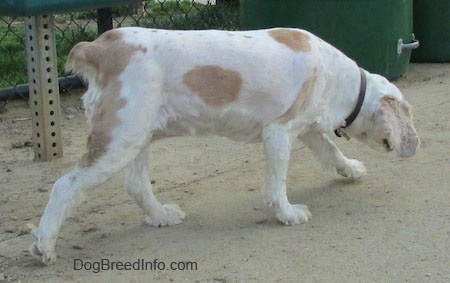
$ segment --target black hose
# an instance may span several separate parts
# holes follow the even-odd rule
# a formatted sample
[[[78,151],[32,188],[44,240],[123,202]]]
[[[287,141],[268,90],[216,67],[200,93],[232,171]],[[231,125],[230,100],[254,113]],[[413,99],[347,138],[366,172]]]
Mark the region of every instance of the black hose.
[[[0,101],[8,101],[12,99],[23,99],[29,96],[29,84],[23,84],[0,89]],[[68,90],[79,88],[84,86],[83,80],[77,76],[69,76],[63,77],[58,79],[60,93],[64,93]]]

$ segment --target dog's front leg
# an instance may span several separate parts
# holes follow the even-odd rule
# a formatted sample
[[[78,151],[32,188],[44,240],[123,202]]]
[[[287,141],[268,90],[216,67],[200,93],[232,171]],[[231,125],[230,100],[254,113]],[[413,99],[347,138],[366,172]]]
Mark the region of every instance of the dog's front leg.
[[[312,216],[308,209],[305,205],[293,205],[289,203],[286,193],[286,179],[290,156],[292,142],[292,138],[285,126],[278,124],[271,124],[263,129],[263,136],[266,159],[266,171],[265,182],[262,187],[262,191],[264,202],[270,206],[274,206],[277,218],[283,223],[287,225],[293,225],[308,221]]]
[[[357,179],[364,175],[366,173],[366,169],[362,162],[354,159],[350,159],[344,156],[342,152],[339,149],[330,139],[325,133],[321,133],[316,131],[310,131],[299,138],[313,151],[321,164],[326,168],[330,167],[335,169],[337,173],[345,177]]]

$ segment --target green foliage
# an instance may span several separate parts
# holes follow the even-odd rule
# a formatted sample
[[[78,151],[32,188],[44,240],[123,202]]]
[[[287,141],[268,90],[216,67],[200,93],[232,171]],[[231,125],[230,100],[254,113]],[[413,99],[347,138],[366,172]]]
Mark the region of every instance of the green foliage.
[[[219,29],[234,30],[239,27],[239,6],[234,4],[228,4],[206,5],[190,2],[192,1],[181,1],[161,2],[157,1],[147,4],[145,9],[148,15],[142,22],[144,27],[171,29],[187,30],[190,29]]]
[[[0,26],[0,88],[8,87],[8,86],[27,83],[27,75],[25,41],[25,35],[24,28],[20,26],[17,27],[9,25],[11,26]],[[75,43],[82,41],[91,41],[95,39],[96,35],[94,31],[83,28],[77,25],[76,27],[68,28],[64,30],[56,30],[55,35],[58,56],[57,63],[59,74],[57,75],[62,76],[66,75],[64,68],[64,64],[68,54]]]
[[[25,45],[24,37],[25,38],[24,30],[13,26],[0,26],[0,88],[6,87],[10,86],[13,81],[16,84],[27,83],[26,73],[27,74],[26,64]]]
[[[73,12],[73,17],[74,19],[85,20],[93,20],[97,19],[97,14],[96,10],[87,10],[83,11]],[[130,10],[129,6],[127,5],[117,5],[119,6],[112,7],[112,13],[113,17],[125,17],[129,14]]]

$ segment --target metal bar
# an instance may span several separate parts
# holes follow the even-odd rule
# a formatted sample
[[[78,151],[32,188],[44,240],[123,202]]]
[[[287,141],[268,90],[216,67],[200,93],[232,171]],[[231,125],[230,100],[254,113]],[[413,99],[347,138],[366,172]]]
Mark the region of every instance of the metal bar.
[[[36,16],[26,17],[25,23],[26,35],[26,42],[27,64],[32,122],[32,130],[34,146],[35,160],[46,161],[50,161],[63,155],[60,110],[60,103],[56,59],[57,61],[53,21],[53,15],[40,15]]]
[[[98,35],[100,35],[106,31],[110,30],[113,28],[112,13],[112,9],[110,8],[99,8],[101,9],[97,9],[97,21]]]
[[[413,38],[411,43],[403,43],[403,39],[399,39],[397,45],[397,54],[399,55],[405,50],[411,50],[416,49],[418,48],[420,43],[418,42],[420,41],[416,40],[414,35],[413,33]]]

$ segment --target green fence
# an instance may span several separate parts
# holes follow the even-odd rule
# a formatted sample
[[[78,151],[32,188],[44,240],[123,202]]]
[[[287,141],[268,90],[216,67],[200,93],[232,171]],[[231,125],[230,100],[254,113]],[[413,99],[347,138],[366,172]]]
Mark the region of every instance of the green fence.
[[[135,26],[171,29],[219,29],[234,30],[239,29],[239,10],[238,1],[234,0],[194,0],[190,1],[174,0],[147,0],[131,7],[126,5],[113,7],[111,9],[89,10],[54,15],[59,74],[60,78],[67,75],[63,68],[66,57],[73,45],[80,41],[92,40],[96,38],[98,33],[108,28],[103,25],[112,23],[112,27]],[[27,76],[25,48],[25,30],[23,17],[16,17],[0,16],[0,89],[8,88],[27,83]],[[110,13],[112,17],[108,18]]]

